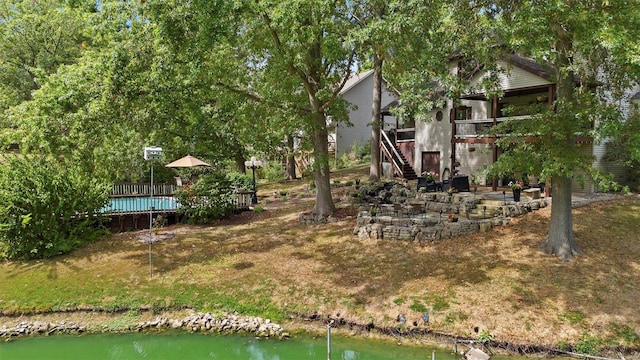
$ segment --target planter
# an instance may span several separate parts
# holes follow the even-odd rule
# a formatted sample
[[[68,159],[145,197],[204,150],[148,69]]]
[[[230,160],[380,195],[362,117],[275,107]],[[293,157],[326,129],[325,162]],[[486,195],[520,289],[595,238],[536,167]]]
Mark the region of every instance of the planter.
[[[520,201],[521,189],[512,189],[513,193],[513,198],[515,202],[519,202]]]

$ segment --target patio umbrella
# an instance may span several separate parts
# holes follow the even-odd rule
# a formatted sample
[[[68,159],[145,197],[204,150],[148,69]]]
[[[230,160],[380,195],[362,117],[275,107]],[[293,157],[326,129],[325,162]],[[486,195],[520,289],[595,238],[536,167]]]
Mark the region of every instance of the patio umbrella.
[[[205,162],[190,155],[188,155],[184,157],[174,161],[166,165],[166,167],[175,168],[186,167],[191,168],[189,167],[211,166],[211,165]]]

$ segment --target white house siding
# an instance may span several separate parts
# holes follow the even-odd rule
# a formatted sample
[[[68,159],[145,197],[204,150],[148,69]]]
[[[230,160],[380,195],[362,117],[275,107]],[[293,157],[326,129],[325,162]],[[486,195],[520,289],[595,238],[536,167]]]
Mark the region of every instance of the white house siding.
[[[516,89],[548,85],[553,84],[545,79],[521,68],[504,61],[499,62],[499,68],[505,70],[498,75],[500,89]],[[488,75],[487,72],[481,72],[474,77],[471,81],[472,88],[473,87],[479,86],[480,81]]]
[[[441,122],[432,121],[416,123],[415,166],[417,174],[421,172],[421,156],[423,151],[440,151],[440,174],[451,165],[451,125],[449,121],[449,114],[453,103],[449,100],[447,108],[441,110],[445,116]],[[486,144],[456,144],[456,160],[460,162],[459,172],[474,177],[479,184],[486,184],[485,168],[492,163],[492,145]],[[554,84],[544,78],[519,67],[503,61],[499,64],[507,71],[499,75],[499,86],[505,90],[512,90],[536,87],[543,87]],[[602,160],[606,150],[606,144],[579,144],[580,149],[595,158],[594,167],[613,174],[616,181],[623,181],[626,171],[622,166]],[[460,105],[472,107],[472,119],[487,119],[493,117],[490,101],[462,100]],[[527,95],[514,97],[502,100],[510,105],[526,105],[540,101],[536,96],[547,92],[542,88],[540,94]],[[581,184],[576,175],[573,184],[573,191],[579,191],[590,192],[596,190],[592,180],[588,177],[584,177],[585,181]],[[637,93],[636,98],[623,104],[617,104],[622,111],[627,114],[634,105],[640,105],[640,89],[636,88],[630,92],[630,97]],[[475,125],[465,124],[457,126],[457,134],[462,135],[476,135]],[[480,72],[472,80],[472,84],[478,86],[483,78],[488,75],[484,72]],[[457,61],[449,63],[452,73],[456,72]],[[434,120],[437,109],[430,113],[430,117]],[[484,93],[485,89],[476,89],[473,93]],[[515,116],[520,114],[510,114]]]
[[[358,75],[350,80],[341,94],[342,98],[358,107],[349,113],[349,120],[353,126],[342,124],[338,125],[335,136],[336,144],[336,157],[349,152],[352,148],[354,144],[364,145],[370,142],[371,134],[371,127],[370,125],[372,113],[373,78],[372,70]],[[395,99],[394,95],[384,90],[384,85],[381,100],[381,107],[385,107]],[[385,118],[385,130],[395,126],[396,121],[394,117],[389,116]]]
[[[486,172],[487,167],[493,163],[493,145],[487,144],[457,144],[456,153],[456,160],[460,162],[459,172],[463,174],[471,176],[479,185],[487,185]],[[500,67],[504,69],[504,73],[499,74],[499,84],[502,89],[509,90],[534,87],[539,86],[546,86],[552,84],[547,80],[518,67],[503,61],[499,63]],[[492,101],[462,100],[460,105],[472,108],[472,119],[489,119],[493,117],[492,106]],[[524,96],[510,97],[505,101],[514,106],[528,105],[536,101],[536,95],[522,95]],[[473,124],[458,125],[457,129],[458,135],[477,135],[476,126]],[[481,72],[474,77],[471,82],[473,87],[477,87],[485,76],[487,76],[487,72]],[[478,92],[485,92],[485,89],[477,89]],[[451,164],[447,162],[447,167]],[[450,143],[447,148],[451,147]],[[511,114],[515,116],[519,114]],[[450,137],[450,130],[448,134]]]
[[[602,171],[613,175],[613,180],[619,183],[623,184],[627,182],[626,175],[626,169],[619,164],[614,162],[605,160],[604,157],[607,151],[607,143],[602,143],[600,144],[593,144],[593,154],[595,157],[594,167]]]
[[[456,152],[458,161],[460,162],[459,173],[470,176],[470,180],[475,178],[475,182],[480,185],[487,185],[486,172],[489,165],[491,165],[493,157],[493,146],[489,144],[458,144]]]
[[[577,192],[584,192],[589,193],[594,192],[594,184],[591,178],[583,172],[577,172],[574,176],[572,183],[572,191]],[[594,155],[594,145],[589,143],[583,144],[577,144],[578,148],[583,154],[590,155]]]
[[[599,144],[593,144],[594,167],[599,170],[613,175],[613,180],[619,183],[624,184],[628,183],[627,174],[627,169],[621,164],[605,160],[604,157],[607,152],[607,143],[610,139],[605,139]],[[639,86],[633,87],[635,88],[627,89],[621,99],[613,102],[611,94],[604,94],[605,98],[616,106],[621,111],[623,118],[628,118],[638,111],[638,106],[640,103],[640,99]],[[594,188],[595,191],[600,190],[595,187]]]
[[[418,174],[422,173],[422,152],[440,152],[440,167],[439,174],[441,175],[445,168],[450,168],[451,148],[451,139],[450,106],[443,109],[435,109],[429,113],[427,117],[428,121],[416,121],[415,126],[415,146],[414,169]],[[442,111],[444,118],[440,121],[435,120],[435,115],[438,111]]]

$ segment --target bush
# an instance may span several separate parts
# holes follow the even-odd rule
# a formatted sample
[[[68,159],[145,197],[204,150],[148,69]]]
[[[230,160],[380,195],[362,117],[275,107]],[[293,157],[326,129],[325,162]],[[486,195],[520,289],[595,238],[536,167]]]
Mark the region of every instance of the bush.
[[[230,183],[232,187],[243,189],[247,190],[248,189],[253,189],[252,174],[244,174],[237,172],[233,172],[226,174],[226,178]]]
[[[211,173],[203,176],[194,184],[190,186],[185,186],[176,192],[176,199],[182,205],[178,211],[184,221],[191,224],[206,224],[229,215],[234,212],[234,201],[236,196],[231,187],[231,183],[224,174]]]
[[[271,161],[266,163],[264,167],[256,172],[257,178],[259,174],[263,175],[261,177],[271,182],[280,181],[286,179],[286,173],[283,167],[281,162],[275,161]]]
[[[0,256],[10,259],[28,259],[52,257],[73,250],[81,245],[94,240],[105,232],[98,226],[102,219],[100,211],[107,203],[109,186],[106,182],[96,179],[73,164],[64,164],[54,159],[45,157],[37,158],[25,155],[21,157],[7,155],[4,164],[0,165]]]

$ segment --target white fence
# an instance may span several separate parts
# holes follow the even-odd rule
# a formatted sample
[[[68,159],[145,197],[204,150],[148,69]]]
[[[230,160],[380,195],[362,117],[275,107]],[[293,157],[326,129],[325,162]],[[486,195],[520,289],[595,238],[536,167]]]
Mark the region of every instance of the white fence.
[[[112,186],[110,197],[114,198],[137,197],[150,197],[151,184],[131,183],[119,183]],[[164,209],[165,211],[174,212],[181,205],[177,204],[173,196],[178,187],[172,184],[154,184],[153,189],[154,196],[163,197],[168,204],[161,206],[154,204],[154,208],[159,209]],[[251,205],[251,199],[254,191],[238,190],[235,192],[237,197],[234,201],[234,206],[236,210],[247,210]],[[132,213],[144,212],[149,210],[149,204],[138,201],[130,201],[127,205],[127,212]],[[105,212],[120,212],[118,211],[109,211],[109,209],[105,209]],[[158,199],[154,199],[154,202],[161,201]]]
[[[110,195],[111,197],[132,196],[151,196],[151,184],[133,183],[119,183],[113,185]],[[177,187],[172,184],[153,184],[153,195],[173,195]]]

